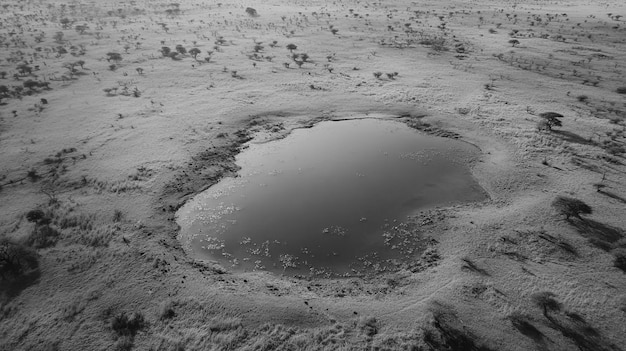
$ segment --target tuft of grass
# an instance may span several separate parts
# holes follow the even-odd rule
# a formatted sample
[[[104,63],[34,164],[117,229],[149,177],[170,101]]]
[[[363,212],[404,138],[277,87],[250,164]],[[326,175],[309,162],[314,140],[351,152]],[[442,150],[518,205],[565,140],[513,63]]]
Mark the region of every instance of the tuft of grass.
[[[363,334],[370,338],[377,334],[379,329],[377,320],[373,317],[361,317],[358,322],[357,325]]]
[[[168,300],[163,302],[159,305],[159,309],[158,316],[160,320],[163,320],[170,319],[176,316],[176,314],[174,308],[174,302],[170,300]]]
[[[617,268],[625,272],[626,272],[626,249],[622,248],[618,248],[613,251],[614,261],[613,260],[613,265]]]
[[[587,95],[579,95],[576,97],[577,101],[585,103],[587,103],[589,98]]]
[[[123,212],[120,210],[115,210],[113,214],[113,222],[121,222],[123,220],[124,216]]]
[[[232,317],[219,316],[211,319],[207,324],[209,328],[212,332],[221,332],[228,331],[241,328],[242,327],[242,323],[240,318]]]

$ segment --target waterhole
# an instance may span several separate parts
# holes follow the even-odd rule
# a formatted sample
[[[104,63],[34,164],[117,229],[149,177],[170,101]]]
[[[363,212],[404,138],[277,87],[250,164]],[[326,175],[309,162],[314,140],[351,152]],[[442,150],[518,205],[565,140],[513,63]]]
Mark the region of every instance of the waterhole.
[[[196,196],[178,211],[177,219],[181,229],[179,237],[188,253],[195,257],[215,261],[230,270],[239,271],[265,270],[282,274],[312,276],[352,276],[396,270],[412,264],[418,259],[424,246],[424,238],[415,220],[409,221],[407,217],[422,210],[485,199],[486,195],[471,174],[470,167],[479,155],[478,148],[462,141],[426,135],[397,121],[370,119],[322,122],[311,128],[295,130],[284,139],[260,144],[252,144],[235,159],[241,168],[237,178],[226,178]]]

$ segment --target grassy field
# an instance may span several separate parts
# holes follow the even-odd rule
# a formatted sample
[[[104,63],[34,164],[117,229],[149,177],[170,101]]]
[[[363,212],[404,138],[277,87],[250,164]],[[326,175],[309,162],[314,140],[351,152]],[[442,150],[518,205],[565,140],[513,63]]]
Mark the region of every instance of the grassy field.
[[[0,350],[621,350],[626,349],[626,176],[626,77],[626,4],[620,1],[540,0],[412,1],[236,1],[212,2],[4,0],[0,6],[0,308]],[[429,134],[458,137],[479,147],[483,156],[471,171],[490,197],[490,201],[421,211],[415,218],[432,243],[412,268],[365,279],[297,279],[261,271],[242,273],[188,256],[177,239],[176,210],[193,196],[238,170],[234,157],[250,139],[268,140],[325,120],[362,117],[398,118]]]

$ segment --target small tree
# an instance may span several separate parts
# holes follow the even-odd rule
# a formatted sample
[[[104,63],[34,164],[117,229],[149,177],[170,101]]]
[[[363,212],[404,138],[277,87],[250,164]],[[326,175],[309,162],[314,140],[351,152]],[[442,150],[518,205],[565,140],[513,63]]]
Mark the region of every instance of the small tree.
[[[542,308],[543,314],[546,318],[550,319],[549,314],[548,316],[548,311],[557,311],[561,309],[561,304],[555,298],[556,295],[551,292],[545,291],[536,293],[531,296],[532,301],[539,307]]]
[[[171,50],[169,47],[164,47],[166,46],[162,47],[160,51],[164,57],[168,56],[170,54]]]
[[[563,118],[563,115],[555,112],[545,112],[538,115],[544,120],[541,120],[538,124],[538,129],[541,130],[546,130],[551,131],[553,127],[558,127],[562,126],[562,122],[559,118]]]
[[[515,39],[512,39],[507,42],[510,44],[512,44],[512,47],[515,47],[520,44],[519,40]]]
[[[289,44],[285,47],[291,52],[292,52],[297,49],[297,46],[294,44]]]
[[[201,50],[197,48],[193,48],[189,50],[189,54],[195,59],[196,59],[197,55],[202,52],[201,51]]]
[[[592,214],[592,208],[588,205],[582,201],[574,198],[563,196],[557,196],[553,202],[552,201],[552,206],[561,214],[566,216],[566,220],[573,216],[582,219],[580,216],[582,214]]]
[[[118,62],[122,60],[122,58],[121,54],[114,52],[110,52],[106,54],[107,56],[107,60],[108,62],[113,61]]]
[[[60,21],[61,24],[64,29],[68,29],[72,22],[67,18],[62,18]]]
[[[139,67],[137,68],[136,69],[136,70],[139,75],[142,75],[144,70],[142,69],[144,68]]]
[[[83,35],[88,28],[89,30],[89,27],[85,24],[81,24],[83,25],[77,25],[76,24],[75,29],[79,34]]]
[[[179,45],[176,45],[176,51],[181,54],[183,55],[187,53],[187,51],[181,44],[177,44]]]

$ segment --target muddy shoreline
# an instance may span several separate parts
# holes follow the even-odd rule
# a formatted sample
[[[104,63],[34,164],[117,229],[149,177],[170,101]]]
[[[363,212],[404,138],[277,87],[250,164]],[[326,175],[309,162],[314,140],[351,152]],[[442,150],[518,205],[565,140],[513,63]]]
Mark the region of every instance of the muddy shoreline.
[[[236,130],[233,134],[234,138],[226,137],[218,141],[220,145],[212,144],[212,148],[197,152],[187,164],[186,168],[177,172],[165,186],[160,196],[155,214],[170,225],[170,231],[176,243],[176,251],[181,252],[192,267],[201,271],[211,270],[220,274],[242,274],[235,272],[231,272],[215,262],[192,258],[183,249],[177,237],[180,229],[176,222],[176,212],[189,200],[216,184],[224,177],[236,177],[239,167],[236,163],[236,156],[244,149],[246,144],[256,138],[254,128],[264,124],[273,125],[262,117],[249,120],[244,128]],[[416,273],[437,265],[436,239],[432,237],[438,227],[445,227],[444,214],[456,205],[451,205],[418,211],[408,219],[408,225],[412,227],[415,235],[421,237],[420,241],[424,242],[421,257],[416,257],[414,262],[403,264],[401,269],[376,273],[329,277],[302,275],[296,275],[294,278],[306,281],[327,281],[351,279],[357,278],[372,282],[384,280],[404,270]],[[460,134],[424,122],[420,119],[429,115],[425,113],[419,113],[412,116],[408,114],[386,117],[362,117],[370,119],[381,119],[398,120],[409,127],[425,134],[443,138],[458,139],[467,143]],[[359,117],[349,118],[318,118],[300,121],[301,126],[293,126],[287,130],[281,129],[277,136],[261,141],[268,142],[285,137],[298,128],[310,128],[321,122],[330,121],[339,121],[360,119]],[[430,218],[433,212],[438,214],[437,223]],[[467,203],[462,206],[475,206],[477,203]],[[484,156],[478,155],[478,160]]]

